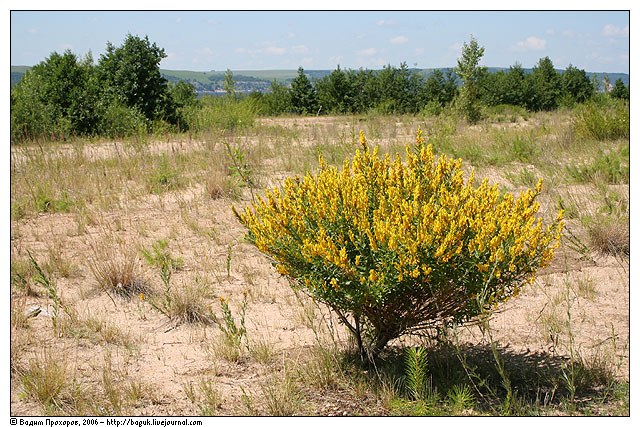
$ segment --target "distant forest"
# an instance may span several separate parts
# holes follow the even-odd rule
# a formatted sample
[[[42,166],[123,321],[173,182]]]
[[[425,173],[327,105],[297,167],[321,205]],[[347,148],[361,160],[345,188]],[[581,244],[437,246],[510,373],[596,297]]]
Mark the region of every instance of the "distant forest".
[[[255,91],[268,92],[271,84],[274,80],[289,87],[297,75],[297,70],[232,70],[237,92],[242,93],[249,93]],[[175,83],[182,81],[192,84],[199,95],[212,94],[224,94],[224,77],[225,71],[213,71],[203,72],[183,70],[172,70],[160,69],[161,75],[168,81]],[[631,80],[629,74],[623,73],[586,72],[587,78],[592,79],[595,75],[601,82],[606,75],[612,83],[619,79],[628,87]],[[32,67],[26,66],[11,66],[11,88],[19,82],[27,70]],[[454,67],[444,68],[410,68],[410,71],[414,71],[426,78],[436,70],[444,74],[450,70],[454,70]],[[330,74],[334,70],[305,70],[305,74],[312,80],[318,80]],[[509,68],[493,67],[488,67],[487,72],[492,73],[500,71],[506,72]],[[528,74],[533,72],[533,68],[523,68],[524,73]],[[556,69],[559,74],[564,73],[564,69]],[[372,70],[376,73],[382,70]]]

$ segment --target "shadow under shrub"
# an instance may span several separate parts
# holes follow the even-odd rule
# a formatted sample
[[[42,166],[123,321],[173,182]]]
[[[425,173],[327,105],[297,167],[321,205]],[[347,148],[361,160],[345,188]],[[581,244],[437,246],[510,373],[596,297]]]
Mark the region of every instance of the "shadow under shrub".
[[[509,407],[505,408],[507,392],[504,388],[502,377],[497,370],[490,345],[484,344],[472,345],[466,344],[457,348],[451,343],[445,342],[424,348],[424,360],[419,370],[422,377],[421,392],[416,393],[411,384],[411,377],[417,376],[411,369],[408,356],[414,348],[403,351],[396,349],[379,360],[376,366],[382,377],[397,385],[396,394],[398,398],[392,405],[392,413],[396,415],[454,415],[448,396],[462,387],[466,388],[474,398],[473,410],[482,413],[501,413],[505,415],[539,415],[545,410],[560,409],[571,393],[567,386],[562,380],[563,373],[571,362],[568,358],[547,353],[511,349],[507,346],[499,346],[497,350],[504,365],[504,369],[510,380],[513,395]],[[578,409],[605,398],[607,390],[616,374],[608,367],[593,366],[589,361],[579,358],[573,362],[575,374],[575,401]],[[419,401],[426,405],[416,405]]]
[[[392,163],[389,154],[380,159],[377,148],[370,151],[362,131],[360,137],[362,151],[357,150],[352,161],[345,160],[342,171],[328,165],[320,157],[320,170],[314,175],[286,179],[282,191],[276,188],[237,216],[248,229],[248,239],[276,262],[279,272],[289,278],[293,287],[303,291],[332,309],[355,337],[361,356],[376,357],[391,339],[440,327],[443,323],[458,324],[472,320],[487,309],[516,295],[527,281],[532,281],[536,270],[548,264],[559,241],[563,224],[561,212],[551,226],[543,227],[542,220],[533,218],[539,207],[535,199],[541,190],[542,181],[515,199],[512,194],[501,195],[496,185],[490,187],[486,178],[478,188],[473,188],[474,174],[464,184],[460,158],[454,161],[442,156],[435,162],[431,145],[425,146],[419,129],[415,146],[407,148],[407,161],[403,163],[398,155]]]

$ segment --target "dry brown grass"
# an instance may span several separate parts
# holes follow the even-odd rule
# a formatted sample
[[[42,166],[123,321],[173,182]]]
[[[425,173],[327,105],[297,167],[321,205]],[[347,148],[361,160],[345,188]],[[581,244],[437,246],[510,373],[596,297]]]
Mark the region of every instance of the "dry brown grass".
[[[92,257],[89,266],[99,288],[105,292],[127,298],[137,297],[141,294],[146,295],[154,294],[153,288],[148,283],[138,261],[137,256],[132,248],[127,248],[102,245],[98,246],[94,244]]]
[[[603,254],[618,256],[629,256],[630,252],[630,234],[628,222],[620,222],[604,221],[590,225],[588,228],[588,233],[591,244],[594,248]]]

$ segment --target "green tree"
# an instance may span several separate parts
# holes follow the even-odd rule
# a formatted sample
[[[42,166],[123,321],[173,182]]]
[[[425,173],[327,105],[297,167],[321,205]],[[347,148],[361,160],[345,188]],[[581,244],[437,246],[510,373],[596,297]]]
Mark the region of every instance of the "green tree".
[[[292,81],[290,90],[291,104],[293,111],[299,114],[309,114],[317,112],[317,103],[315,91],[311,83],[305,74],[303,68],[299,66],[297,77]]]
[[[514,105],[524,107],[526,106],[527,93],[525,81],[525,72],[521,65],[517,62],[511,66],[505,74],[505,77],[502,83],[504,91],[503,102],[506,104]]]
[[[404,61],[399,68],[394,67],[390,65],[385,66],[378,74],[379,86],[381,95],[378,107],[381,111],[392,113],[413,113],[417,111],[421,92],[424,85],[424,78],[416,72],[410,70]]]
[[[104,96],[108,103],[115,102],[140,111],[147,119],[151,121],[157,118],[175,118],[175,107],[172,103],[168,91],[167,81],[160,74],[159,65],[160,61],[167,56],[162,48],[150,42],[146,35],[144,39],[128,34],[122,46],[116,47],[108,41],[106,53],[101,56],[97,69],[98,78],[104,88]]]
[[[454,69],[448,69],[445,74],[444,91],[444,95],[443,102],[446,104],[451,103],[454,99],[459,94],[459,90],[457,82],[457,77],[455,73]]]
[[[12,139],[16,140],[54,134],[65,136],[72,134],[90,134],[94,132],[98,117],[96,110],[98,99],[94,84],[92,59],[89,53],[83,61],[78,61],[76,55],[67,50],[62,55],[54,52],[47,58],[29,70],[22,79],[11,91],[11,115]]]
[[[533,67],[533,72],[527,76],[527,84],[531,92],[527,107],[531,110],[538,111],[542,110],[547,111],[557,108],[559,99],[561,94],[561,84],[560,77],[554,67],[552,62],[548,57],[540,59],[537,65]]]
[[[316,82],[315,87],[319,104],[325,112],[330,112],[343,114],[344,113],[352,112],[354,108],[354,94],[347,74],[338,66],[333,72]]]
[[[625,100],[629,100],[630,98],[630,92],[629,87],[625,86],[625,85],[621,78],[618,78],[615,83],[615,85],[613,89],[610,93],[612,97]]]
[[[502,104],[505,104],[506,95],[505,86],[506,75],[504,71],[501,70],[496,72],[487,74],[482,80],[482,84],[480,90],[480,98],[483,103],[490,106],[494,106]]]
[[[224,83],[224,90],[228,99],[235,100],[236,98],[236,84],[234,80],[232,71],[228,68],[225,72],[224,77],[225,82]]]
[[[570,97],[573,101],[582,103],[592,98],[595,93],[595,89],[592,83],[584,71],[577,68],[570,64],[567,69],[561,75],[561,79],[562,91],[564,95]]]
[[[277,115],[291,111],[291,100],[290,91],[287,86],[274,80],[271,84],[268,92],[263,97],[265,108],[265,113],[269,115]]]
[[[447,96],[445,87],[446,83],[444,75],[440,70],[436,69],[428,75],[422,89],[422,93],[423,103],[425,104],[429,102],[434,101],[438,103],[442,106],[447,102]]]
[[[425,84],[425,79],[423,75],[416,70],[408,70],[406,63],[402,63],[401,68],[403,71],[401,75],[405,98],[402,105],[404,113],[417,113],[422,106],[420,102],[420,97],[422,89]]]
[[[181,80],[174,84],[169,83],[168,87],[170,95],[177,107],[190,106],[195,104],[197,94],[195,88],[192,84],[182,80]]]
[[[35,138],[51,131],[54,127],[55,119],[46,107],[46,103],[42,97],[43,78],[39,73],[35,73],[30,70],[26,72],[18,84],[11,89],[10,102],[11,141],[14,142]]]
[[[365,113],[372,109],[379,103],[380,95],[380,87],[374,71],[367,69],[363,70],[362,68],[356,71],[350,70],[347,75],[353,95],[353,113]]]
[[[474,123],[480,119],[480,104],[479,106],[481,79],[486,74],[486,67],[480,67],[479,63],[484,53],[484,47],[480,47],[474,37],[472,36],[468,45],[465,41],[462,50],[462,56],[458,60],[456,69],[456,73],[462,81],[459,98],[459,107],[463,115],[469,122]]]

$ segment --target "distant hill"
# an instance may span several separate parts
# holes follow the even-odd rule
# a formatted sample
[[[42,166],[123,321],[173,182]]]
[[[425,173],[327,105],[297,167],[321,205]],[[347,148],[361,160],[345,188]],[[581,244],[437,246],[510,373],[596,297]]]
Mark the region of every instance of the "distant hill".
[[[297,70],[232,70],[237,92],[267,91],[274,79],[288,86],[297,75]],[[160,69],[161,74],[169,81],[176,82],[183,80],[194,85],[199,94],[210,94],[223,93],[225,71],[213,71],[204,72],[181,70],[168,70]],[[589,78],[596,73],[601,80],[607,74],[612,84],[620,77],[627,87],[630,82],[630,75],[625,73],[587,72]],[[30,67],[26,66],[11,66],[11,86],[16,85]],[[334,71],[332,70],[305,70],[305,74],[312,79],[320,79]],[[423,68],[425,69],[414,69],[427,76],[437,69],[445,73],[449,68]],[[507,72],[508,68],[488,67],[489,72],[496,72],[502,70]],[[533,69],[523,69],[529,74]],[[565,70],[556,70],[561,73]]]

